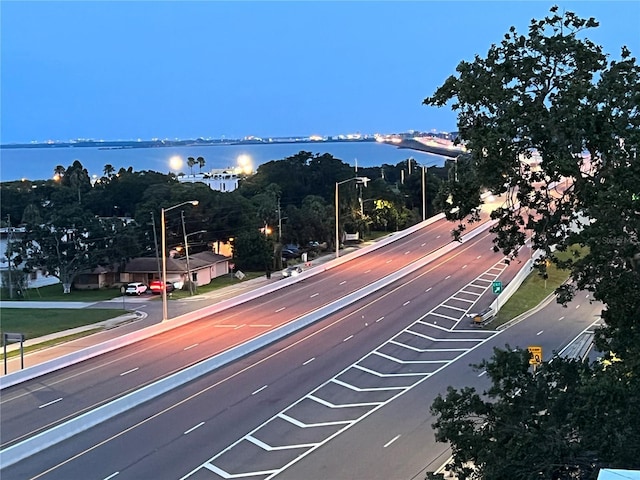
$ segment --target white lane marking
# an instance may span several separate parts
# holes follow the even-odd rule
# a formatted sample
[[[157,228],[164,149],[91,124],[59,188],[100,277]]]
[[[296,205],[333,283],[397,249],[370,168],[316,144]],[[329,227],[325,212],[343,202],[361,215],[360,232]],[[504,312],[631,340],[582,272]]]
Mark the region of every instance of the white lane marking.
[[[425,243],[423,243],[422,242],[421,247],[424,247],[426,245],[426,241]]]
[[[559,321],[561,321],[566,317],[562,316],[557,320]]]
[[[353,339],[353,335],[351,335],[347,337],[342,341],[345,342],[351,339],[352,337]]]
[[[267,385],[265,385],[253,392],[252,393],[251,395],[254,395],[258,393],[267,388]]]
[[[407,301],[402,305],[404,306],[408,305],[410,302],[411,301]]]
[[[120,376],[124,376],[130,373],[132,373],[138,370],[139,368],[140,367],[137,367],[133,368],[120,374]]]
[[[345,281],[343,281],[339,283],[339,285],[343,285],[347,282]]]
[[[461,268],[463,269],[467,267],[466,263],[465,266],[464,264]]]
[[[217,324],[219,325],[214,325],[214,327],[219,328],[236,328],[237,325],[223,324]]]
[[[315,357],[314,357],[310,358],[310,359],[306,361],[302,364],[303,366],[308,364],[315,360]]]
[[[410,251],[407,251],[403,254],[406,255],[410,253]]]
[[[107,477],[106,476],[104,480],[109,480],[113,478],[118,475],[119,475],[120,472],[119,471],[115,472]]]
[[[485,371],[482,371],[479,375],[478,373],[478,377],[482,377],[483,376],[487,373],[486,369]]]
[[[391,259],[390,259],[386,261],[387,265],[389,263],[391,263]]]
[[[364,272],[366,274],[371,272],[371,269],[368,270]]]
[[[278,313],[286,309],[286,307],[282,307],[278,309],[274,312],[277,313]]]
[[[40,409],[49,406],[58,402],[62,400],[62,397],[61,397],[57,399],[44,404],[38,407]]]
[[[384,319],[384,316],[381,317],[376,320],[376,324],[377,323]]]
[[[441,236],[442,235],[439,235],[435,238],[439,239]]]
[[[449,276],[445,277],[445,280],[449,279],[450,277],[451,279],[451,275],[447,275]]]
[[[319,293],[315,293],[311,295],[310,294],[310,298],[313,298],[319,295]]]
[[[398,439],[399,439],[401,435],[398,435],[385,444],[383,448],[387,448],[389,446]]]
[[[483,256],[481,255],[479,255],[478,254],[477,259],[479,259]]]
[[[245,324],[241,324],[243,325],[239,325],[234,328],[235,329],[239,329],[247,325]]]
[[[580,306],[581,305],[576,305],[575,309],[576,308],[577,310]]]
[[[433,287],[429,287],[429,288],[425,290],[425,293],[429,292],[432,288]]]
[[[189,434],[190,433],[203,425],[205,422],[203,421],[182,433],[185,435]]]
[[[270,324],[250,324],[249,327],[258,328],[269,328],[273,326]]]
[[[588,295],[587,293],[585,298],[589,298],[589,293]]]
[[[541,335],[543,332],[543,330],[539,331],[536,335],[537,336]]]
[[[197,342],[196,344],[194,344],[190,346],[184,348],[183,350],[185,351],[195,347],[199,345]]]

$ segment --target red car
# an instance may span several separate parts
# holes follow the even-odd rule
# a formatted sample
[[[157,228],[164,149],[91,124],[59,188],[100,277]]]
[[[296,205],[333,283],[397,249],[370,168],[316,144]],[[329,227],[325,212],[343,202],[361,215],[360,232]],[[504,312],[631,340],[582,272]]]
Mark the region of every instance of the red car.
[[[159,280],[155,280],[151,282],[150,283],[149,288],[153,294],[161,294],[162,290],[163,282]],[[166,285],[166,292],[171,292],[175,290],[173,283],[167,282]]]

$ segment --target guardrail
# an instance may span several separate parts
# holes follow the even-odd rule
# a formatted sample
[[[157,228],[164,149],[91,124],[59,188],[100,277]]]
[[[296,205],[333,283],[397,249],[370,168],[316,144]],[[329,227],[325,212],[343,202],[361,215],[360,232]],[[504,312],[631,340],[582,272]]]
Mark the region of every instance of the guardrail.
[[[487,222],[463,237],[461,242],[452,242],[424,257],[421,261],[412,264],[317,310],[240,345],[146,386],[50,429],[0,451],[0,469],[10,466],[28,457],[105,421],[136,406],[153,399],[165,393],[279,340],[395,282],[446,254],[479,235],[491,227],[494,222]]]

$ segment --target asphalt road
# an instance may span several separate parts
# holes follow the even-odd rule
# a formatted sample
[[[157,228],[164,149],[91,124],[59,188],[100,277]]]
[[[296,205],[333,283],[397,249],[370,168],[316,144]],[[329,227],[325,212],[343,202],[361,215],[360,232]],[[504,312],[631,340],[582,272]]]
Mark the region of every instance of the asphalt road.
[[[223,478],[255,472],[250,478],[344,479],[349,478],[411,478],[446,455],[446,447],[433,444],[428,407],[432,398],[450,384],[475,385],[487,380],[466,366],[471,360],[489,357],[494,345],[528,345],[533,340],[550,354],[582,326],[570,316],[560,321],[549,316],[531,330],[529,319],[501,333],[472,327],[466,314],[488,305],[493,298],[489,286],[496,277],[507,283],[519,265],[505,266],[500,255],[492,253],[489,235],[484,235],[407,278],[278,343],[4,470],[2,478],[183,478]],[[306,281],[294,291],[300,301],[292,305],[292,310],[306,304],[319,289],[317,285],[307,289]],[[410,256],[409,249],[396,251],[394,255]]]
[[[228,349],[312,311],[391,273],[450,242],[450,223],[441,220],[414,234],[373,252],[298,283],[281,280],[283,288],[274,293],[234,308],[101,356],[4,390],[0,402],[0,410],[2,414],[1,444],[3,448],[63,421]],[[193,303],[172,305],[176,315],[195,307]],[[65,346],[60,346],[56,352],[64,352]],[[27,355],[26,364],[31,361]]]

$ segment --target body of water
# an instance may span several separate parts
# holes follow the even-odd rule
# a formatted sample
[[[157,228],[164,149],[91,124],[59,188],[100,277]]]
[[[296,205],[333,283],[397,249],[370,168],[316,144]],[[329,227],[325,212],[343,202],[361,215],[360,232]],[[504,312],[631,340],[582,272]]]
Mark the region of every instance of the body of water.
[[[394,165],[411,157],[423,165],[443,164],[445,158],[414,150],[400,149],[392,145],[374,142],[327,142],[317,143],[260,144],[140,148],[106,149],[86,147],[6,148],[0,150],[0,181],[5,182],[23,179],[40,180],[52,178],[56,166],[61,165],[66,168],[78,159],[91,175],[102,176],[105,164],[110,164],[116,169],[133,167],[134,171],[150,170],[163,173],[191,173],[185,161],[189,157],[203,157],[206,163],[202,171],[235,167],[239,156],[249,155],[255,170],[260,165],[272,160],[279,160],[294,155],[302,150],[320,154],[328,153],[352,166],[371,167],[386,164]],[[183,166],[177,170],[172,170],[169,163],[170,158],[178,156],[183,160]],[[193,170],[196,174],[200,168],[196,165]]]

